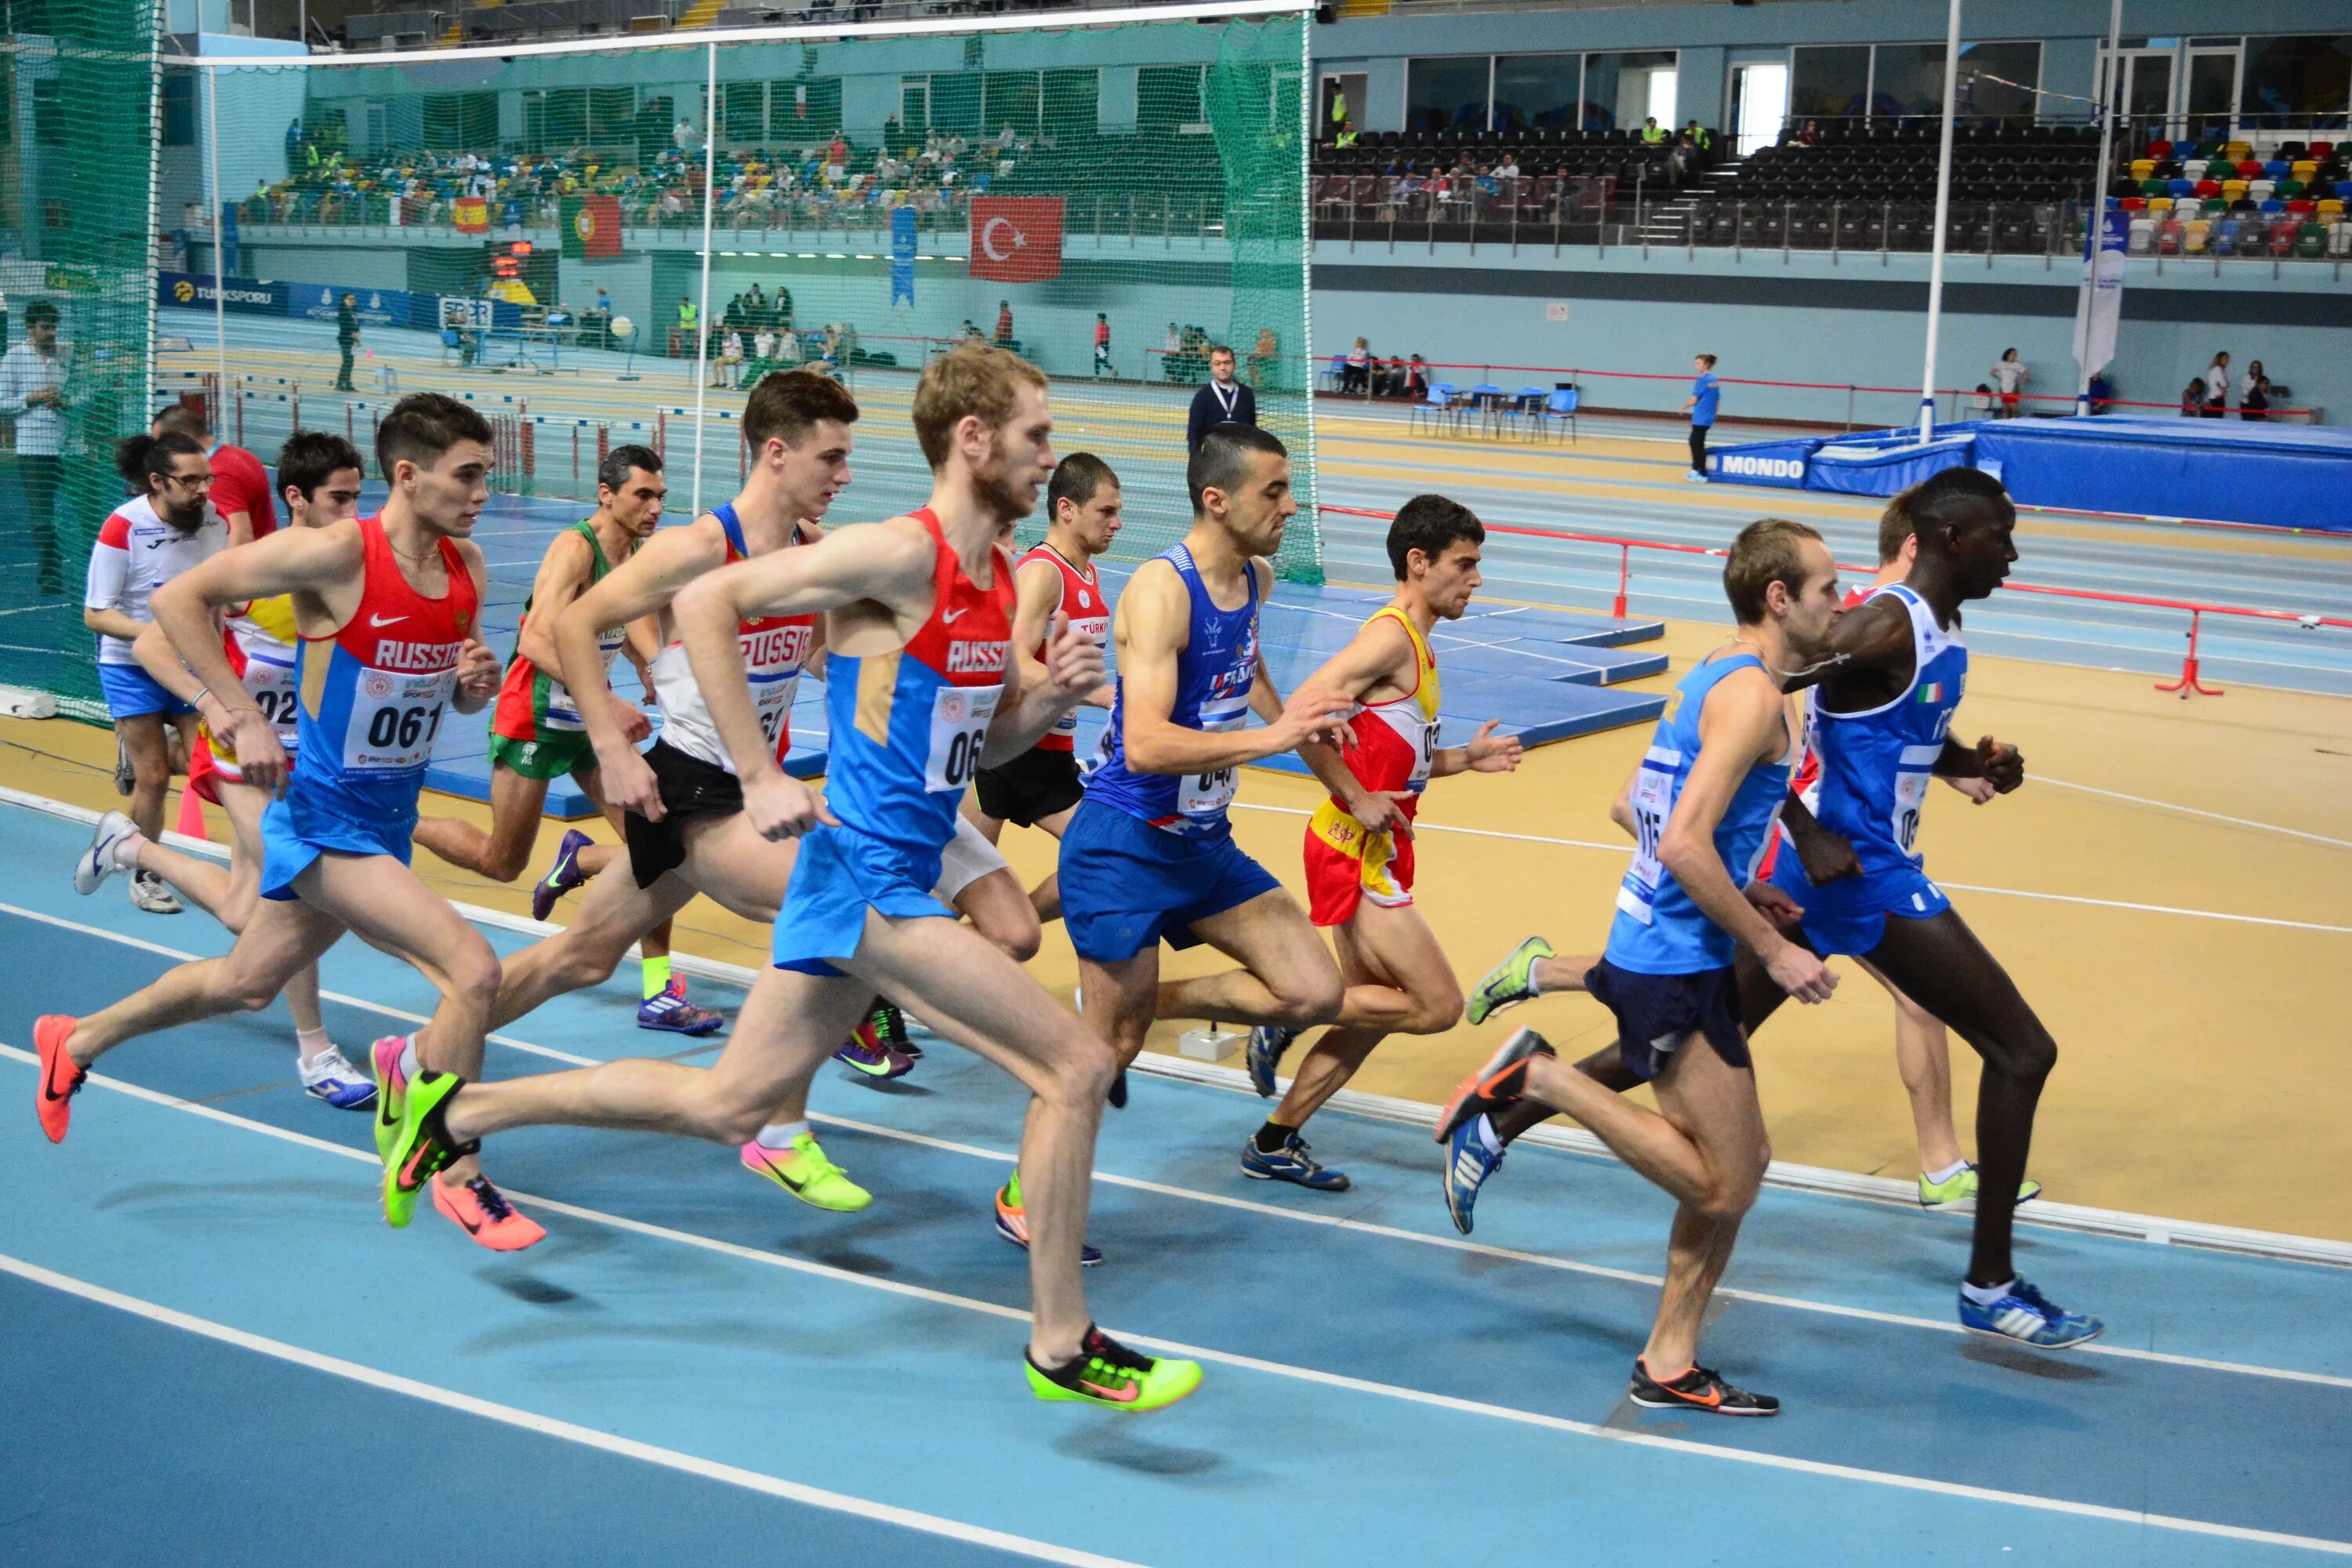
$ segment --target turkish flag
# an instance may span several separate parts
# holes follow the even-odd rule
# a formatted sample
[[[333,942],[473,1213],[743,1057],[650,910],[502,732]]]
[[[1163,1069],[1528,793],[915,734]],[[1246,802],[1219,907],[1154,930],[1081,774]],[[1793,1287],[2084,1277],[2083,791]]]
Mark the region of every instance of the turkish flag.
[[[1003,282],[1044,281],[1060,276],[1065,199],[1057,196],[975,196],[970,201],[970,277]]]

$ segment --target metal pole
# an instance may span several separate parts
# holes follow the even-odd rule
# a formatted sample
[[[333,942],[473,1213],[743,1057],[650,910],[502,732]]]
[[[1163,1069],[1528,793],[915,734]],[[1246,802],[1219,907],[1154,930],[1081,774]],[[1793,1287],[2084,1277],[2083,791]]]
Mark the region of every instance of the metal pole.
[[[2085,268],[2095,267],[2101,253],[2108,188],[2112,164],[2112,144],[2116,105],[2119,100],[2120,68],[2119,44],[2124,0],[2112,0],[2105,71],[2097,110],[2100,128],[2100,145],[2095,184],[2091,196],[2085,229]],[[2088,365],[2078,366],[2078,389],[2074,412],[2079,417],[2089,414],[2089,385],[2093,372]]]
[[[1923,388],[1918,416],[1918,430],[1922,443],[1933,437],[1936,419],[1935,389],[1954,142],[1956,95],[1961,19],[1961,0],[1949,0],[1941,132],[1927,311]]]
[[[689,517],[698,518],[702,511],[699,502],[704,442],[703,426],[707,396],[712,231],[715,137],[711,122],[716,105],[716,44],[707,44],[707,85],[703,132],[705,142],[703,213],[700,292],[696,325],[696,393],[692,479],[690,487]]]
[[[207,148],[215,284],[216,376],[225,390],[228,384],[226,357],[224,236],[225,232],[225,200],[221,188],[218,160],[217,93],[217,71],[205,71],[207,111]]]

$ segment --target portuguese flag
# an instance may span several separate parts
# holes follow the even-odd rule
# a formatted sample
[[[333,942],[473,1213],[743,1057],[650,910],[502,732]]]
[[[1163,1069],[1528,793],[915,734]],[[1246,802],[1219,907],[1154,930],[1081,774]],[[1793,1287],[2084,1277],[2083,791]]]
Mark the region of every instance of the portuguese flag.
[[[616,196],[592,194],[584,196],[565,196],[561,202],[562,251],[564,258],[577,259],[617,257],[621,252],[621,212]]]

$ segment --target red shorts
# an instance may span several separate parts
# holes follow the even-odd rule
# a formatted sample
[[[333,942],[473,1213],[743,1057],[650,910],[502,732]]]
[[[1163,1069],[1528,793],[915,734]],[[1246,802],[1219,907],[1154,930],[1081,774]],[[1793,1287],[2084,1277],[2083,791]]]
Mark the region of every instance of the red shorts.
[[[222,804],[216,782],[228,776],[220,767],[211,749],[208,734],[200,729],[189,751],[187,780],[187,789],[205,802],[216,806]]]
[[[1337,926],[1352,919],[1363,899],[1390,909],[1412,906],[1415,866],[1414,839],[1388,833],[1367,833],[1354,818],[1326,802],[1315,814],[1306,830],[1303,851],[1311,922],[1318,927]]]

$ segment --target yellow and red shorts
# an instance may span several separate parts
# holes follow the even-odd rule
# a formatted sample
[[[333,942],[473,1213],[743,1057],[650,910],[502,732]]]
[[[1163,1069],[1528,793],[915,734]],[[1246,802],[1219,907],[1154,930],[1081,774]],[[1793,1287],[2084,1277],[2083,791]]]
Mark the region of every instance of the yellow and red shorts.
[[[1386,908],[1410,907],[1415,866],[1413,839],[1386,831],[1370,832],[1349,813],[1327,800],[1317,809],[1305,832],[1304,857],[1311,921],[1318,928],[1341,925],[1352,918],[1363,899]]]

